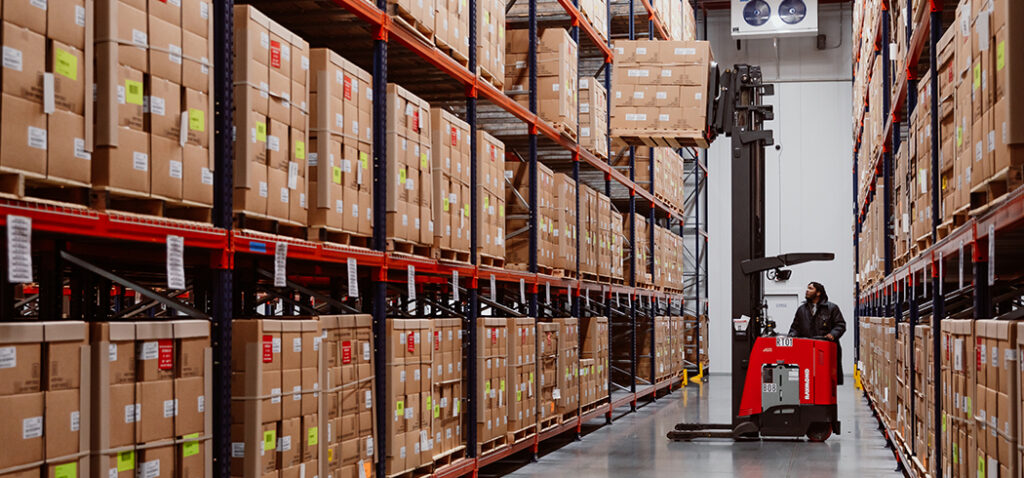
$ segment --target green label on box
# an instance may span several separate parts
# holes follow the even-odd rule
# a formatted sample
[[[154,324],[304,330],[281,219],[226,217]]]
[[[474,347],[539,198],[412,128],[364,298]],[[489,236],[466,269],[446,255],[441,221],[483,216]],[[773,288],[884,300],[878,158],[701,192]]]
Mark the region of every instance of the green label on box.
[[[142,106],[144,93],[142,82],[130,80],[125,80],[125,100],[127,104],[132,104]]]
[[[982,75],[981,72],[981,63],[975,65],[973,71],[973,88],[976,89],[980,88]]]
[[[406,182],[407,178],[407,174],[406,169],[403,168],[398,171],[399,179],[399,183],[404,185]]]
[[[308,446],[314,446],[318,444],[318,427],[310,427],[307,433],[307,442]]]
[[[199,437],[199,433],[192,433],[194,434],[185,435],[183,438],[187,440],[193,440],[183,442],[182,447],[182,451],[183,457],[188,457],[193,456],[199,454],[200,448],[198,439]]]
[[[333,167],[332,172],[332,179],[335,184],[341,184],[342,174],[342,169],[339,167]]]
[[[516,393],[516,401],[519,402],[522,400],[522,392],[521,390],[517,390]]]
[[[276,430],[269,430],[264,432],[263,438],[264,444],[264,451],[272,451],[276,449]]]
[[[77,478],[77,462],[67,463],[68,464],[57,465],[54,470],[54,478]]]
[[[265,122],[256,122],[256,140],[260,142],[266,142],[267,138],[267,127]]]
[[[298,159],[305,159],[305,145],[304,141],[295,141],[295,157]]]
[[[958,125],[956,129],[956,143],[957,149],[961,147],[963,143],[963,127]]]
[[[486,381],[485,384],[485,394],[489,394],[490,392],[491,387],[490,385],[490,381]]]
[[[504,205],[499,205],[499,217],[504,217],[504,213],[505,211]]]
[[[404,401],[397,401],[396,404],[396,414],[399,418],[404,416]]]
[[[501,379],[500,384],[500,389],[503,393],[505,390],[505,380],[503,379]]]
[[[977,470],[977,476],[980,478],[986,477],[985,465],[985,461],[986,461],[984,457],[978,457],[977,462],[978,463]]]
[[[78,60],[76,56],[71,53],[59,48],[56,48],[53,67],[55,73],[65,76],[73,81],[77,81],[77,64]]]
[[[443,207],[443,211],[447,212],[448,211],[450,210],[450,206],[449,199],[446,197],[442,199]]]
[[[968,416],[972,416],[972,401],[970,397],[965,397],[966,403],[966,415]]]
[[[484,207],[486,210],[489,206],[489,197],[485,196],[484,199]]]
[[[189,129],[192,131],[205,132],[205,112],[202,110],[190,108],[188,114],[189,112]]]
[[[530,372],[529,377],[529,382],[532,383],[533,383],[534,379],[534,373],[532,372]]]
[[[959,459],[958,446],[957,442],[952,444],[953,464],[959,464]]]
[[[998,42],[996,50],[996,65],[997,71],[1002,71],[1005,66],[1005,40]]]
[[[430,396],[426,397],[426,404],[425,408],[428,410],[432,409],[432,401]]]
[[[942,415],[942,421],[941,428],[942,432],[945,432],[947,429],[946,415],[944,412]]]
[[[421,168],[427,168],[429,165],[428,157],[427,157],[426,153],[421,153],[420,158],[420,162]]]
[[[440,416],[440,406],[435,402],[433,409],[434,418],[439,418]]]
[[[468,204],[464,205],[464,216],[468,217],[469,215],[470,210],[470,206],[471,205]]]
[[[135,469],[135,453],[132,449],[128,451],[124,451],[117,454],[117,469],[119,473]]]

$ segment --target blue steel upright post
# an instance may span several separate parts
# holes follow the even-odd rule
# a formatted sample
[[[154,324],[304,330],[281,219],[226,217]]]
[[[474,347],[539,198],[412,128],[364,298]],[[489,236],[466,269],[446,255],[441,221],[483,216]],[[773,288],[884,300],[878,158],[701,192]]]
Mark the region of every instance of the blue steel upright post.
[[[386,119],[387,111],[386,102],[388,43],[386,26],[381,26],[375,36],[373,46],[373,162],[373,234],[372,241],[374,250],[386,253],[386,195],[389,184],[387,180],[387,146]],[[374,283],[374,299],[372,304],[375,379],[376,397],[386,397],[387,373],[386,365],[388,341],[386,335],[387,267],[382,265],[377,271],[378,276]],[[377,439],[376,448],[377,457],[376,472],[377,477],[386,476],[387,442],[389,438],[383,431],[387,429],[387,408],[377,405],[376,410]],[[376,5],[382,11],[386,11],[386,0],[377,0]]]
[[[477,414],[478,388],[477,365],[478,347],[477,320],[479,313],[478,283],[475,271],[468,290],[469,304],[463,326],[467,340],[465,346],[466,353],[467,405],[466,448],[468,457],[473,458],[477,456]],[[475,267],[478,263],[478,220],[478,195],[477,186],[478,182],[477,93],[476,89],[471,87],[467,92],[466,105],[466,117],[470,130],[470,174],[471,232],[470,263]],[[477,74],[477,0],[469,0],[469,28],[468,32],[469,42],[468,65],[470,73]],[[452,287],[458,287],[457,283]]]
[[[941,221],[941,214],[939,200],[940,174],[939,167],[940,162],[939,129],[938,77],[937,48],[943,33],[942,26],[942,3],[935,0],[931,1],[930,37],[929,50],[931,103],[930,107],[931,141],[931,161],[932,175],[931,182],[932,204],[932,224],[933,244],[939,241],[937,229]],[[944,301],[937,264],[932,261],[932,278],[933,283],[932,294],[932,357],[939,357],[941,349],[941,323],[944,313]],[[933,411],[935,424],[941,423],[942,416],[941,401],[937,398],[942,397],[941,360],[933,360],[933,397],[936,397]],[[942,463],[942,440],[935,440],[935,463]],[[936,468],[936,478],[943,478],[942,466]]]

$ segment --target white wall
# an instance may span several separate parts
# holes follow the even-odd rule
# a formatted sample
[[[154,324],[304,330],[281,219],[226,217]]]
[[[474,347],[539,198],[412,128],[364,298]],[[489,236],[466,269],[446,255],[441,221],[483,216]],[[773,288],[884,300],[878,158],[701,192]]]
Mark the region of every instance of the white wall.
[[[839,305],[847,321],[848,332],[842,339],[846,372],[852,372],[853,342],[853,314],[852,176],[850,11],[822,7],[818,30],[827,35],[827,50],[819,51],[814,37],[740,41],[740,49],[730,35],[728,10],[713,12],[708,19],[708,34],[715,57],[723,69],[737,63],[761,65],[765,81],[776,83],[776,96],[767,100],[775,109],[775,120],[767,123],[781,149],[770,148],[766,155],[766,254],[773,255],[790,252],[835,252],[836,260],[829,263],[813,263],[794,267],[792,278],[783,284],[766,281],[765,290],[770,306],[769,313],[783,333],[789,330],[796,304],[803,301],[803,291],[809,281],[817,281],[825,285],[831,300]],[[731,192],[728,138],[720,138],[709,151],[709,255],[710,365],[712,372],[727,373],[731,371],[731,286],[728,274],[731,258]]]

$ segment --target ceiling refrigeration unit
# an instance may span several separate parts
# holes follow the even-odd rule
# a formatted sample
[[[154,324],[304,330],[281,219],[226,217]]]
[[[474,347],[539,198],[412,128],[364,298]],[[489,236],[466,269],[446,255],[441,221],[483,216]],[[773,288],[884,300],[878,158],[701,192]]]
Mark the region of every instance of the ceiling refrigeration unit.
[[[736,38],[772,38],[798,36],[812,36],[818,33],[818,0],[731,0],[732,36]]]

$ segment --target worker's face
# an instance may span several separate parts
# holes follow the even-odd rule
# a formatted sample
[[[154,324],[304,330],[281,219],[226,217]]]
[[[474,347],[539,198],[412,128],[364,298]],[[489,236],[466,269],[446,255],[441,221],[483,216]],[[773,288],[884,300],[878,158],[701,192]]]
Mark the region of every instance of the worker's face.
[[[818,297],[818,292],[813,285],[809,284],[808,285],[805,292],[805,299],[808,300],[813,300]]]

